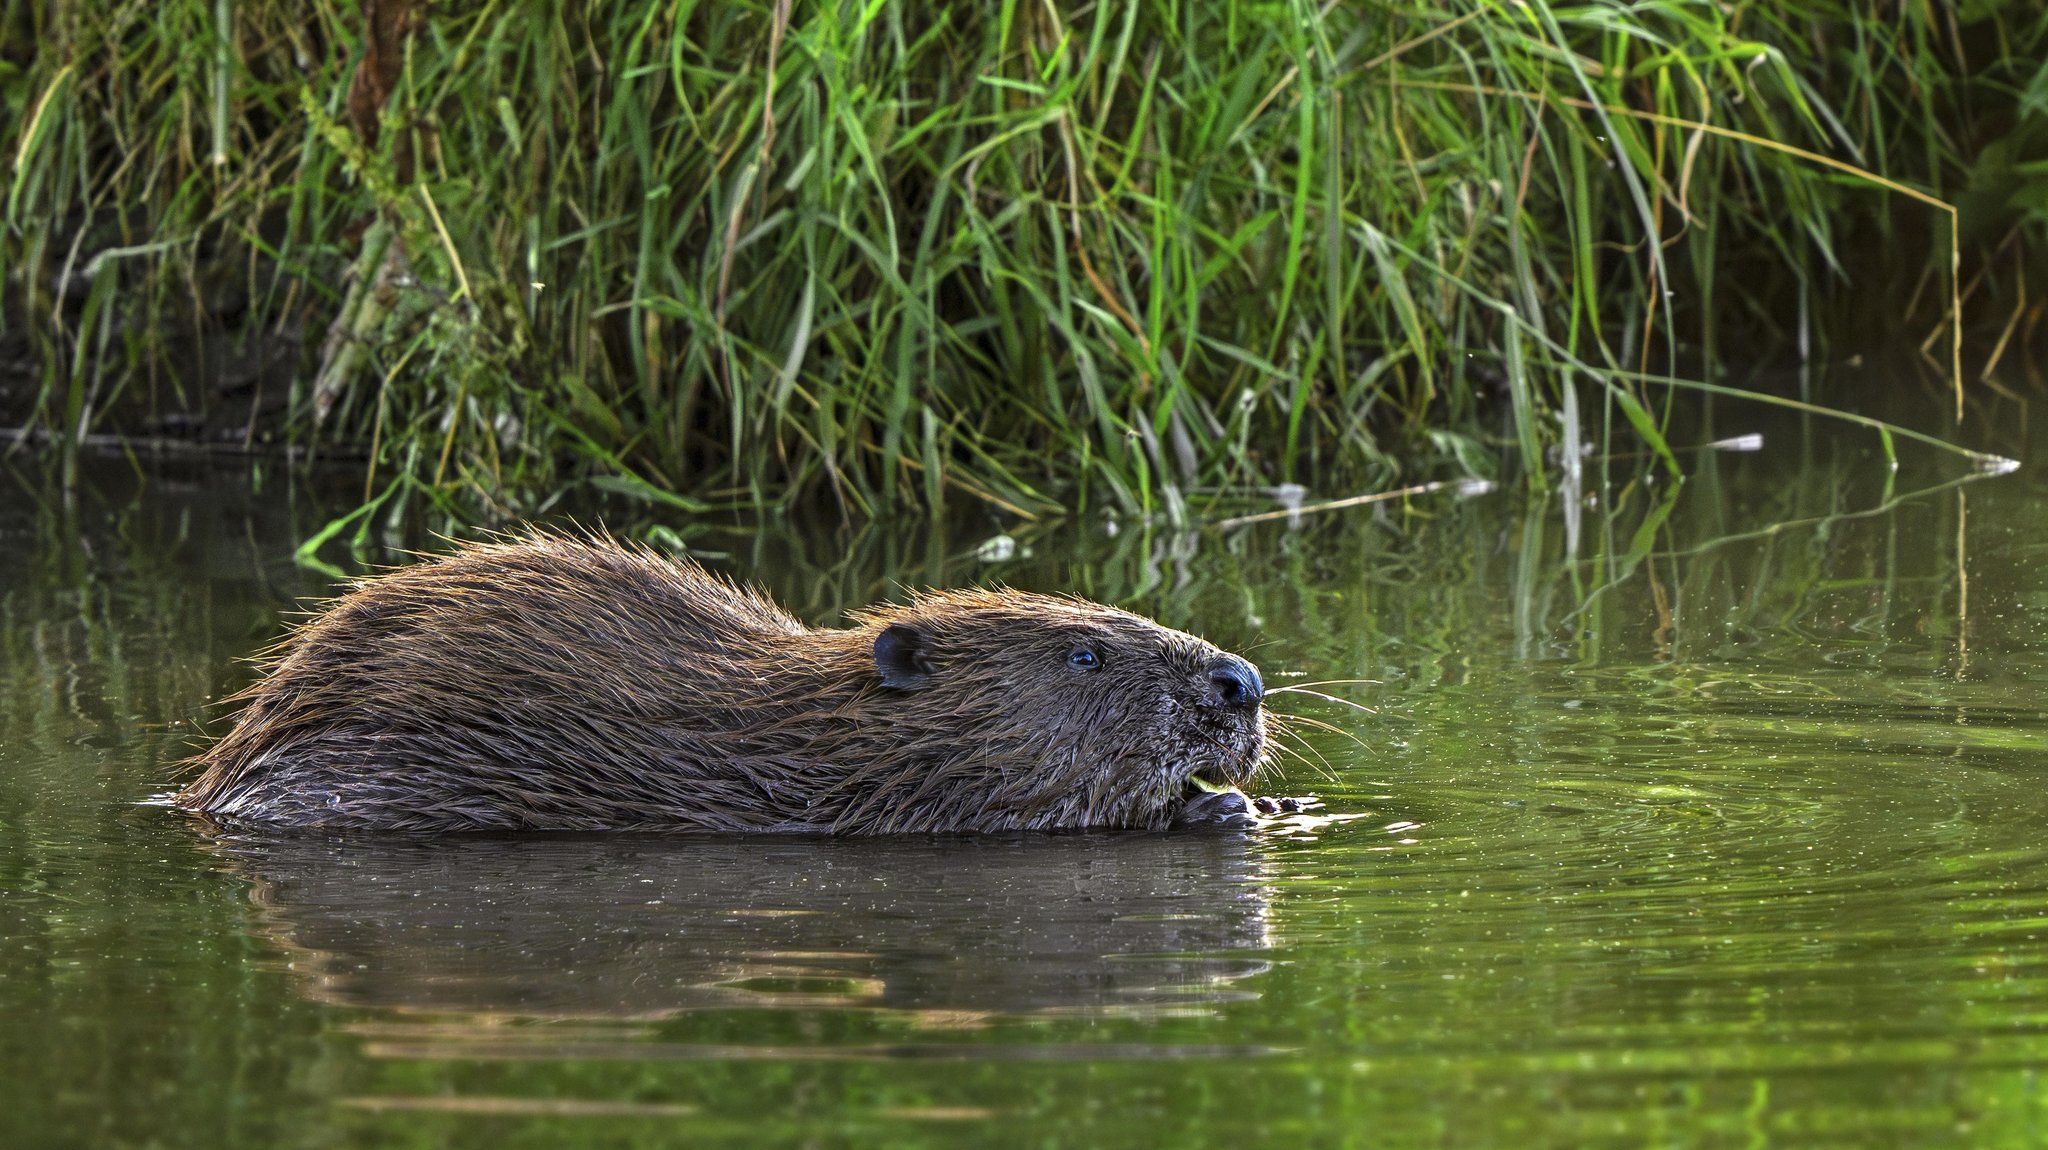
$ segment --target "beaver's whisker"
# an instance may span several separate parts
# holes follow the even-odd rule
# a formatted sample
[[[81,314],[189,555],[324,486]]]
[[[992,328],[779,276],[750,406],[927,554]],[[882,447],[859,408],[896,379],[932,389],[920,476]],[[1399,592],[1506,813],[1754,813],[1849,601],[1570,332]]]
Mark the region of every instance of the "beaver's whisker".
[[[1309,755],[1304,755],[1292,747],[1275,747],[1277,751],[1310,769],[1321,776],[1327,776],[1327,771],[1309,759]]]
[[[1319,763],[1311,759],[1300,751],[1292,747],[1276,744],[1276,751],[1300,762],[1300,764],[1324,780],[1330,782],[1336,782],[1336,776],[1326,762]]]
[[[1276,735],[1284,735],[1304,745],[1313,748],[1314,744],[1288,723],[1281,722],[1273,724]]]
[[[1338,685],[1368,685],[1385,686],[1385,682],[1380,680],[1360,678],[1331,679],[1301,683],[1291,683],[1279,688],[1267,688],[1267,694],[1277,691]]]
[[[1265,691],[1267,696],[1284,693],[1299,693],[1329,702],[1351,707],[1368,714],[1378,714],[1376,709],[1356,702],[1309,689],[1305,686],[1292,685],[1275,688],[1270,688]]]
[[[1315,756],[1316,762],[1310,762],[1308,758],[1299,751],[1280,743],[1275,743],[1276,748],[1288,751],[1320,774],[1326,782],[1337,782],[1337,775],[1333,766],[1317,747],[1297,732],[1276,727],[1277,732],[1293,739],[1311,754]]]
[[[1303,715],[1272,712],[1273,717],[1283,720],[1275,724],[1276,729],[1286,729],[1294,725],[1305,726],[1343,736],[1352,740],[1359,748],[1370,751],[1371,747],[1361,738],[1352,732],[1332,724]]]

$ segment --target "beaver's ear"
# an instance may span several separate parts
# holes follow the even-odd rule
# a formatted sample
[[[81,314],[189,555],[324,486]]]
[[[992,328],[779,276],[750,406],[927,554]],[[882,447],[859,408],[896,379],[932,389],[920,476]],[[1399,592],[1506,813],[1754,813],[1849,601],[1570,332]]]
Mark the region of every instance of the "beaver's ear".
[[[895,623],[885,628],[876,638],[873,649],[874,660],[883,685],[894,689],[913,690],[928,686],[933,670],[929,657],[930,637],[923,630],[907,624]]]

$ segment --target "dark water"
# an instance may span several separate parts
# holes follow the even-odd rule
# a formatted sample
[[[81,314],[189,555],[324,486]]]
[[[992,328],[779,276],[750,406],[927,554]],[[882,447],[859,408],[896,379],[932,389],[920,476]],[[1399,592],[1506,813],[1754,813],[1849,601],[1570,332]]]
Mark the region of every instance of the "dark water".
[[[1958,484],[1967,469],[1913,450],[1894,476],[1868,436],[1794,426],[1755,455],[1696,454],[1682,489],[1624,473],[1592,507],[1505,493],[1184,535],[1087,523],[1003,540],[970,522],[948,534],[682,528],[690,543],[818,621],[905,584],[994,580],[1118,601],[1252,654],[1273,684],[1372,678],[1320,689],[1377,708],[1370,716],[1296,692],[1274,705],[1339,730],[1306,730],[1271,789],[1316,792],[1351,821],[1231,836],[1077,836],[845,842],[571,838],[416,840],[219,837],[144,801],[167,785],[207,699],[233,688],[295,600],[326,588],[291,552],[336,506],[249,470],[88,468],[74,489],[30,471],[0,474],[0,1146],[1127,1145],[2036,1145],[2048,1134],[2048,502],[2032,472]]]

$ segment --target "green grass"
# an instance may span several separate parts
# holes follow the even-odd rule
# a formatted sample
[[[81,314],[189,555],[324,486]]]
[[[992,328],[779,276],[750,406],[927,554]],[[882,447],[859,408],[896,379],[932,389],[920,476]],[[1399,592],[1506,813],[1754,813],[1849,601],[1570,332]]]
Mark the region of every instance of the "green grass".
[[[364,498],[394,516],[429,508],[471,520],[534,514],[567,485],[587,482],[685,508],[834,498],[858,514],[980,500],[1027,516],[1088,507],[1177,519],[1211,495],[1297,481],[1324,493],[1520,459],[1533,483],[1567,406],[1597,435],[1626,428],[1658,454],[1671,377],[1710,377],[1718,362],[1820,346],[1847,304],[1894,280],[1895,320],[1947,362],[1951,216],[1876,179],[1963,205],[1964,323],[1993,336],[2021,318],[2024,253],[2048,220],[2048,18],[2013,5],[1639,3],[790,5],[674,3],[436,5],[417,25],[372,147],[345,103],[365,32],[357,5],[177,0],[158,5],[0,4],[0,185],[5,189],[0,318],[40,371],[29,417],[61,437],[118,426],[134,410],[240,410],[180,362],[180,329],[223,343],[279,332],[304,347],[282,429],[303,444],[368,452]]]

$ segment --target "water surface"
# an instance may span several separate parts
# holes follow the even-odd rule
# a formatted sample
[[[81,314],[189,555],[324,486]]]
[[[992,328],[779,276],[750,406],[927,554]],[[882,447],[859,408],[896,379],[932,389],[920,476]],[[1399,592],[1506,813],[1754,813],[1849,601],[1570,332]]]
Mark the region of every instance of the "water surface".
[[[2030,472],[1977,482],[1927,457],[1892,475],[1868,438],[1795,426],[1755,455],[1692,454],[1682,488],[1617,469],[1598,502],[1510,492],[1191,534],[1090,520],[1044,530],[964,516],[946,533],[671,522],[685,542],[819,622],[908,585],[996,580],[1118,602],[1252,655],[1274,686],[1372,678],[1316,688],[1376,713],[1287,692],[1273,706],[1336,729],[1299,728],[1271,789],[1315,793],[1352,821],[1233,836],[1100,834],[843,842],[587,836],[424,840],[218,835],[156,805],[201,720],[300,601],[329,587],[291,554],[340,505],[257,468],[87,466],[75,485],[20,470],[0,478],[0,1141],[9,1146],[1117,1145],[2032,1145],[2048,1137],[2048,739],[2048,504]]]

